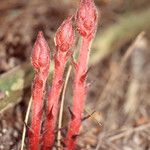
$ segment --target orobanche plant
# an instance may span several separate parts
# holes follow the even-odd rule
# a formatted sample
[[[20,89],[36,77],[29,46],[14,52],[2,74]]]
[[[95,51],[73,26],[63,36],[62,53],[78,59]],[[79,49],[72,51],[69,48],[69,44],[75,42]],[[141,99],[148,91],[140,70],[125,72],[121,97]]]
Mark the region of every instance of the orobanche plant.
[[[69,109],[71,115],[71,119],[69,124],[67,133],[63,140],[62,138],[60,143],[63,143],[61,149],[68,150],[74,150],[76,147],[76,140],[79,134],[80,127],[82,122],[82,115],[84,108],[85,98],[86,100],[87,87],[86,82],[88,66],[88,62],[91,44],[96,32],[97,26],[97,11],[93,0],[81,0],[80,3],[79,8],[74,16],[68,17],[61,25],[56,32],[54,40],[56,48],[54,56],[54,70],[51,88],[49,91],[46,91],[46,82],[49,74],[50,64],[50,50],[41,30],[39,33],[32,52],[31,59],[32,65],[35,71],[35,75],[34,80],[32,84],[32,96],[33,102],[32,106],[31,123],[28,134],[29,138],[29,143],[28,150],[40,150],[38,149],[46,150],[50,150],[54,145],[56,134],[56,126],[59,108],[59,100],[61,93],[63,85],[64,75],[64,71],[68,60],[72,57],[73,53],[71,50],[75,40],[74,31],[75,33],[72,23],[72,19],[75,18],[76,28],[80,35],[82,39],[82,41],[77,60],[73,62],[75,70],[74,74],[73,95],[73,108]],[[46,100],[46,110],[44,110],[44,100]],[[44,122],[42,127],[44,112],[46,112]],[[48,97],[49,98],[45,99],[45,93],[47,92]]]

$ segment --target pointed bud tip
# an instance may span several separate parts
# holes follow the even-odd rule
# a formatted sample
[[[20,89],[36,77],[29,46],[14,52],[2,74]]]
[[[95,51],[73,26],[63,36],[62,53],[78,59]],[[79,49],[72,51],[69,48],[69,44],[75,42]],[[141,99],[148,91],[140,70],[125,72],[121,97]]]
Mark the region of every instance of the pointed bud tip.
[[[58,50],[63,51],[63,52],[67,51],[72,47],[74,40],[74,32],[72,24],[72,17],[73,16],[69,17],[64,21],[63,22],[59,28],[58,29],[55,36],[55,44]]]
[[[42,31],[39,31],[38,36],[37,34],[37,38],[34,45],[32,52],[31,60],[32,64],[36,71],[37,70],[42,70],[40,69],[45,70],[46,68],[50,68],[47,66],[49,66],[50,60],[50,53],[49,55],[50,50],[48,46],[47,42],[44,37],[44,35]]]

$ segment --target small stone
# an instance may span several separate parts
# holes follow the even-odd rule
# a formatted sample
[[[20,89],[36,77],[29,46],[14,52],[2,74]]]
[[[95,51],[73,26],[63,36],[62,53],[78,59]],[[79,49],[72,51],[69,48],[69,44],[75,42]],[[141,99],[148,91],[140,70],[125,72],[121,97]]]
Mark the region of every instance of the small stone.
[[[127,146],[126,146],[122,149],[125,150],[133,150],[131,147]]]
[[[3,130],[2,128],[2,132],[4,135],[7,131],[7,129],[5,127]]]
[[[4,148],[4,146],[2,145],[0,145],[0,150],[3,150]]]

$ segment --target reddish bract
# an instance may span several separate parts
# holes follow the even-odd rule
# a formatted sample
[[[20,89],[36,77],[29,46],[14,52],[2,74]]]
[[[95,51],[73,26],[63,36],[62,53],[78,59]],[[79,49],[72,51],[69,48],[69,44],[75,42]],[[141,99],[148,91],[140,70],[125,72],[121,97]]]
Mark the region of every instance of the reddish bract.
[[[79,8],[77,12],[76,17],[77,29],[82,36],[86,38],[90,38],[89,39],[93,38],[94,35],[96,30],[97,24],[97,12],[96,7],[93,1],[94,0],[81,0]]]
[[[55,40],[54,38],[55,44],[58,50],[63,51],[64,51],[64,52],[69,50],[72,46],[74,41],[74,31],[72,25],[71,17],[68,17],[68,19],[66,19],[58,29],[56,33]]]
[[[33,66],[35,70],[36,71],[40,72],[46,69],[50,62],[50,51],[47,43],[45,39],[44,38],[43,33],[40,31],[38,34],[37,39],[34,45],[31,57],[31,61]]]

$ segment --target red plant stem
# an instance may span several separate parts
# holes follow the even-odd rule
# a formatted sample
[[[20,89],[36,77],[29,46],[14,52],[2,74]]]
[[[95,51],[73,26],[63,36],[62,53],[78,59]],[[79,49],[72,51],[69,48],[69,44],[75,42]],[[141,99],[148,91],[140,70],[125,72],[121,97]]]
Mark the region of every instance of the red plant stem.
[[[82,117],[82,113],[84,109],[84,104],[86,96],[86,80],[87,64],[89,56],[89,52],[90,44],[89,39],[83,38],[82,39],[82,43],[79,55],[78,60],[77,68],[75,74],[74,89],[73,89],[74,91],[73,96],[74,94],[73,101],[73,112],[72,110],[74,117],[71,121],[69,126],[69,130],[67,134],[67,138],[65,140],[65,144],[67,147],[68,148],[63,148],[67,150],[72,150],[75,148],[76,142],[76,138],[79,133],[79,131],[81,124]]]
[[[32,102],[33,100],[32,107],[32,112],[31,123],[31,127],[29,131],[29,150],[38,150],[39,148],[40,141],[41,135],[40,136],[42,118],[43,110],[43,101],[45,86],[47,78],[49,73],[50,59],[49,53],[50,51],[47,43],[46,40],[45,40],[42,32],[39,32],[37,39],[34,46],[31,58],[32,65],[34,69],[36,72],[33,83],[32,90]]]
[[[86,82],[87,70],[87,66],[89,55],[89,51],[92,39],[93,39],[96,31],[97,23],[97,11],[93,0],[80,0],[80,3],[79,8],[76,14],[76,19],[77,29],[80,34],[82,37],[82,43],[81,48],[79,54],[78,60],[78,64],[76,64],[76,68],[74,85],[73,94],[73,110],[71,113],[72,117],[71,118],[71,123],[70,121],[68,132],[65,140],[64,143],[66,147],[65,150],[73,150],[75,149],[77,136],[79,135],[79,130],[81,125],[82,115],[84,109],[84,105],[86,96],[86,89],[87,91]]]
[[[55,67],[54,71],[53,82],[51,89],[49,93],[48,100],[48,108],[47,112],[49,112],[52,114],[46,114],[48,115],[47,119],[45,123],[45,130],[46,130],[44,134],[43,146],[43,150],[47,150],[53,146],[55,138],[55,133],[54,133],[56,121],[57,121],[58,107],[58,102],[62,88],[63,82],[63,76],[66,63],[59,63],[59,67],[55,62]],[[60,55],[56,57],[60,62],[64,62],[64,58],[63,57],[59,57]]]
[[[32,97],[33,101],[32,114],[31,126],[31,130],[29,134],[29,140],[30,138],[29,145],[29,149],[32,150],[37,150],[39,149],[40,133],[41,125],[42,115],[43,99],[42,101],[43,97],[43,93],[45,86],[45,81],[42,80],[41,76],[40,76],[37,74],[36,73],[33,83]]]
[[[58,105],[59,99],[61,92],[63,84],[63,76],[65,67],[69,57],[71,56],[70,48],[72,47],[74,40],[74,32],[73,30],[71,18],[70,17],[64,21],[58,30],[56,34],[55,40],[55,44],[57,48],[56,55],[55,53],[54,60],[55,65],[54,72],[52,86],[48,96],[48,102],[47,115],[47,119],[45,123],[45,132],[43,136],[43,143],[42,150],[49,150],[53,146],[55,138],[55,127],[57,119],[58,111]]]

